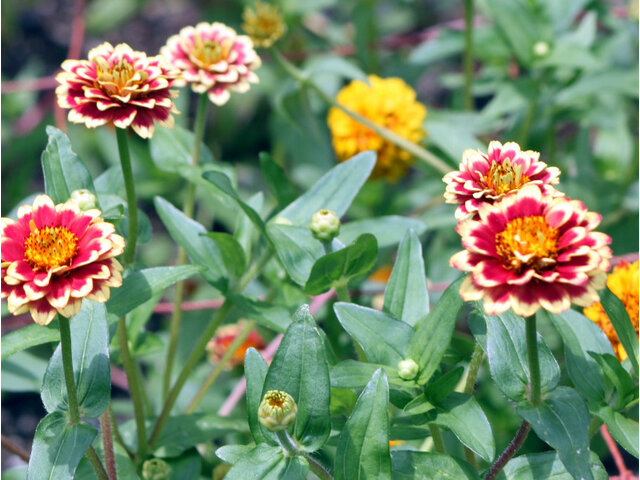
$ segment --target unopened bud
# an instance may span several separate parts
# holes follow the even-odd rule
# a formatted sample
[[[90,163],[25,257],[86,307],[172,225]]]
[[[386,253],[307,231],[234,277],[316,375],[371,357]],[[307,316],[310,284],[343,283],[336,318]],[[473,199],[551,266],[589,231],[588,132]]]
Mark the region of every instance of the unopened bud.
[[[327,209],[321,209],[313,215],[309,227],[314,237],[319,240],[324,241],[329,241],[336,237],[339,233],[340,225],[340,219],[336,213]]]
[[[540,42],[535,43],[533,47],[533,51],[535,55],[539,57],[543,57],[547,55],[549,52],[550,48],[548,43],[543,41],[538,41]]]
[[[402,379],[407,380],[413,380],[417,375],[419,371],[419,367],[416,362],[412,359],[406,359],[399,362],[397,368],[398,374]]]
[[[73,191],[68,202],[76,205],[80,210],[84,211],[92,209],[97,207],[97,203],[96,196],[87,189],[79,189]]]
[[[284,430],[294,423],[297,413],[297,406],[293,397],[286,392],[277,390],[270,390],[264,396],[258,408],[258,418],[260,423],[270,431],[277,431]]]
[[[246,6],[242,16],[244,21],[242,28],[246,32],[257,47],[269,48],[286,32],[286,26],[277,6],[262,2],[257,0],[254,7]]]
[[[158,458],[155,458],[144,461],[142,469],[142,475],[145,480],[168,480],[170,475],[170,468],[168,464],[163,460]]]

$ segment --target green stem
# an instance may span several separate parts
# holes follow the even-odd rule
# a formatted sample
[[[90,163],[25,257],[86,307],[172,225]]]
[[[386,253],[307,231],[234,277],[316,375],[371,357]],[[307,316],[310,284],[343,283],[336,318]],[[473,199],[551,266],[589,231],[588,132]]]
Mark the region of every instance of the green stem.
[[[537,343],[536,317],[533,315],[525,318],[526,324],[526,336],[527,352],[530,376],[529,394],[531,404],[536,405],[540,403],[541,397],[540,372]]]
[[[463,393],[472,394],[474,389],[477,376],[484,357],[484,353],[479,343],[476,343],[471,359]],[[476,461],[475,456],[472,450],[465,446],[464,447],[465,459],[475,468],[476,466]]]
[[[464,102],[466,110],[473,110],[472,82],[473,80],[473,35],[474,7],[473,0],[464,0],[465,18],[465,33],[464,38],[465,46],[463,62],[464,76]]]
[[[526,111],[522,126],[520,131],[519,140],[520,145],[524,146],[527,144],[534,117],[536,107],[536,103],[535,99],[530,100],[530,101]]]
[[[257,323],[251,319],[244,327],[228,347],[223,356],[204,382],[191,402],[185,411],[186,414],[193,412],[213,383],[224,369],[238,349],[240,348]]]
[[[294,441],[290,436],[287,430],[280,430],[275,432],[278,442],[283,449],[287,452],[288,456],[297,456],[299,452],[298,448]]]
[[[128,142],[128,132],[126,129],[116,128],[116,134],[119,154],[126,192],[128,213],[128,229],[127,242],[125,247],[124,256],[125,263],[130,264],[133,262],[135,255],[135,250],[137,239],[138,223],[137,206],[134,180],[130,157]]]
[[[81,420],[79,410],[72,359],[72,349],[69,319],[61,315],[58,315],[59,320],[59,324],[63,370],[66,385],[68,400],[70,421],[73,426],[79,424]]]
[[[333,478],[323,465],[310,455],[300,450],[295,442],[286,430],[281,430],[275,432],[279,444],[285,451],[287,456],[303,456],[308,461],[310,469],[316,476],[322,480],[333,480]]]
[[[93,467],[99,480],[110,480],[102,464],[98,455],[93,446],[90,446],[86,452],[86,455]]]
[[[366,126],[383,138],[391,142],[415,156],[443,174],[449,173],[453,168],[432,153],[382,126],[376,124],[368,119],[344,106],[328,95],[301,71],[280,54],[275,48],[271,48],[270,51],[274,60],[288,73],[302,84],[312,88],[323,101],[330,105],[339,109],[358,122]]]
[[[176,284],[173,313],[170,322],[170,338],[167,356],[165,373],[163,380],[163,398],[166,399],[170,387],[173,367],[176,353],[182,314],[182,310],[181,306],[184,298],[184,281],[181,281]],[[194,143],[192,149],[192,166],[196,168],[199,164],[201,146],[203,139],[207,114],[207,108],[209,103],[207,94],[200,94],[194,128]],[[187,185],[186,195],[183,207],[183,212],[187,218],[192,218],[194,213],[195,199],[195,184],[190,181]],[[183,265],[186,261],[186,253],[182,247],[179,247],[176,265]]]
[[[332,476],[323,465],[310,455],[306,453],[302,456],[308,461],[310,469],[319,479],[324,480],[333,480]]]
[[[135,420],[137,430],[138,448],[136,455],[138,462],[142,462],[146,457],[147,445],[142,396],[140,389],[141,385],[138,381],[134,363],[129,351],[126,327],[125,318],[121,317],[118,322],[117,329],[117,333],[121,357],[133,403]]]
[[[120,433],[111,405],[109,402],[107,409],[109,416],[113,434],[115,439],[120,445],[127,453],[129,457],[133,460],[133,455],[124,442]]]
[[[117,473],[113,445],[113,439],[111,427],[111,423],[108,408],[100,416],[100,421],[101,433],[103,444],[104,455],[107,473],[109,480],[117,480]]]
[[[336,285],[334,288],[335,292],[339,301],[344,302],[350,303],[351,299],[349,291],[346,285],[340,284],[342,285]]]
[[[439,453],[446,453],[446,452],[441,432],[439,426],[433,423],[429,423],[429,429],[430,433],[433,440],[434,446],[435,451]]]

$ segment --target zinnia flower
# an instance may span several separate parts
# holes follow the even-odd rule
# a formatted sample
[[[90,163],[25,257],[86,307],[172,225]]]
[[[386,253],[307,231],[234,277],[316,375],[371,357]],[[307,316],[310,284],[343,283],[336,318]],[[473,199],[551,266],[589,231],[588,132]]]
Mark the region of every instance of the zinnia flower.
[[[562,195],[551,186],[558,183],[560,171],[557,167],[549,167],[543,162],[539,161],[539,153],[532,151],[521,151],[518,143],[508,142],[503,145],[497,141],[492,141],[489,145],[487,155],[475,150],[469,149],[464,152],[462,161],[459,166],[460,170],[451,172],[442,179],[447,185],[444,197],[447,203],[460,204],[455,213],[456,219],[461,220],[477,214],[481,204],[495,202],[505,195],[516,191],[527,184],[537,184],[544,194]]]
[[[256,0],[254,9],[247,5],[243,12],[243,18],[244,22],[241,28],[246,32],[257,47],[268,48],[272,46],[286,31],[286,26],[280,13],[277,6],[263,3],[259,0]]]
[[[487,314],[499,314],[511,307],[517,315],[531,316],[541,307],[553,313],[559,313],[569,308],[572,302],[581,306],[587,306],[600,299],[596,290],[604,286],[611,256],[610,237],[594,230],[602,218],[599,214],[588,211],[582,202],[562,197],[544,196],[537,185],[526,185],[514,194],[506,196],[499,202],[493,205],[486,203],[480,206],[478,219],[470,219],[459,223],[456,230],[461,236],[464,249],[450,258],[450,265],[458,269],[470,272],[461,285],[460,294],[464,301],[484,300],[484,308]]]
[[[223,326],[217,329],[215,336],[211,339],[207,345],[207,350],[209,353],[209,360],[213,363],[218,363],[228,349],[231,344],[244,328],[247,322],[242,320],[237,323]],[[246,350],[251,347],[255,348],[259,350],[265,347],[265,343],[263,339],[256,330],[252,330],[242,344],[232,356],[228,364],[230,367],[242,365],[244,361]]]
[[[249,89],[250,83],[258,83],[258,76],[252,71],[262,64],[253,47],[251,39],[242,35],[238,36],[232,28],[217,22],[211,24],[204,22],[193,26],[184,27],[179,34],[170,37],[161,52],[173,66],[181,71],[181,76],[176,84],[182,86],[190,84],[193,91],[200,93],[207,93],[210,100],[217,105],[224,105],[230,98],[230,91],[245,92]]]
[[[59,73],[55,79],[60,83],[56,90],[59,107],[70,109],[68,120],[75,123],[84,123],[89,129],[109,123],[124,129],[131,126],[136,133],[145,139],[153,136],[154,122],[171,129],[175,123],[172,113],[178,113],[173,102],[170,88],[179,72],[168,65],[161,56],[147,57],[145,53],[133,50],[127,44],[120,44],[115,47],[106,42],[88,52],[88,60],[67,60],[62,63],[63,72]]]
[[[608,276],[607,285],[614,295],[622,301],[629,316],[637,335],[639,331],[639,262],[637,261],[631,264],[623,262],[613,268],[613,270]],[[627,354],[620,342],[616,332],[608,316],[605,312],[600,302],[598,302],[584,309],[585,316],[597,323],[609,339],[618,358],[621,361],[627,358]]]
[[[359,80],[354,80],[340,91],[336,98],[338,103],[377,124],[388,129],[411,142],[419,143],[427,134],[422,126],[427,113],[426,107],[417,101],[415,91],[399,78],[382,79],[374,75],[369,75],[370,86]],[[332,135],[332,143],[339,161],[343,161],[362,151],[373,150],[377,152],[377,163],[371,175],[372,179],[383,177],[393,183],[406,174],[407,169],[414,162],[411,154],[379,136],[374,131],[358,122],[338,108],[334,107],[329,110],[328,125]]]
[[[2,298],[8,298],[8,310],[16,315],[29,311],[35,322],[41,325],[48,325],[58,313],[66,317],[74,316],[80,309],[82,297],[102,303],[109,298],[110,288],[122,285],[121,265],[114,257],[122,253],[124,248],[124,239],[115,233],[114,225],[105,221],[99,216],[101,211],[94,209],[82,212],[72,203],[55,205],[47,195],[38,195],[32,205],[24,205],[19,208],[16,220],[1,218],[1,274]]]

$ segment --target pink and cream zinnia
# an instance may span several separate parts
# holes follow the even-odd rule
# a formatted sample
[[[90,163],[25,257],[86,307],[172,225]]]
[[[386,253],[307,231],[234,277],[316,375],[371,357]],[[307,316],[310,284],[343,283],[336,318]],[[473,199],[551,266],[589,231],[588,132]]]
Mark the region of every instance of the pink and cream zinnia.
[[[24,205],[19,208],[16,219],[1,218],[1,276],[2,298],[7,298],[9,312],[16,315],[29,312],[36,323],[47,326],[58,313],[68,318],[78,313],[83,298],[99,302],[106,302],[110,295],[110,288],[122,285],[122,267],[115,257],[121,254],[124,248],[124,239],[116,234],[113,224],[103,221],[97,208],[81,212],[76,205],[70,202],[56,205],[47,195],[38,195],[32,205]]]
[[[609,246],[611,239],[605,234],[594,230],[601,221],[600,214],[588,211],[582,202],[543,194],[538,185],[526,185],[494,204],[485,203],[479,207],[478,217],[460,222],[456,230],[461,236],[464,249],[450,258],[450,266],[470,273],[462,282],[460,293],[464,301],[484,300],[484,308],[487,314],[499,314],[510,308],[518,315],[531,316],[541,307],[556,314],[569,309],[572,302],[581,306],[588,306],[599,299],[597,291],[605,286],[611,253]]]
[[[503,145],[497,141],[492,141],[489,145],[487,155],[475,150],[469,149],[464,152],[462,161],[459,166],[459,170],[451,172],[442,179],[447,185],[444,197],[447,203],[460,205],[456,210],[455,215],[456,219],[460,220],[476,215],[482,203],[494,203],[507,194],[514,192],[528,184],[535,184],[539,186],[544,194],[562,195],[552,187],[559,182],[560,169],[553,167],[548,167],[546,163],[539,161],[539,153],[530,150],[522,151],[517,143],[508,142]]]
[[[250,83],[258,83],[258,76],[252,71],[261,65],[260,59],[254,49],[251,39],[247,36],[236,34],[235,30],[219,22],[210,23],[203,22],[182,28],[179,34],[171,36],[160,52],[175,68],[181,71],[181,76],[175,84],[181,86],[190,85],[193,91],[199,93],[207,93],[209,99],[216,105],[224,105],[230,99],[230,90],[242,93],[250,89]]]
[[[114,47],[107,41],[88,52],[88,60],[65,60],[62,64],[63,71],[55,77],[60,84],[56,89],[58,103],[61,108],[69,109],[68,120],[74,123],[83,123],[89,128],[110,124],[123,129],[130,127],[143,138],[149,138],[153,135],[155,122],[167,128],[172,128],[174,124],[173,113],[178,113],[172,99],[177,93],[170,89],[180,72],[168,64],[162,56],[149,57],[143,52],[135,51],[127,44],[119,44]]]

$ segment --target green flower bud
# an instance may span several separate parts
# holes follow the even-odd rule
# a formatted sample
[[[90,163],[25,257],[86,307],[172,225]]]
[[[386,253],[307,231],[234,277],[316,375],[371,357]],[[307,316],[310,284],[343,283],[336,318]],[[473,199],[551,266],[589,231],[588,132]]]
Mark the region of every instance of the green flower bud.
[[[158,458],[151,458],[153,459],[146,460],[143,464],[142,471],[142,475],[145,480],[168,480],[170,475],[170,468],[168,464],[163,460]]]
[[[260,423],[269,430],[274,432],[286,429],[295,422],[297,411],[297,406],[293,397],[286,392],[277,390],[270,390],[264,396],[258,408],[258,418]]]
[[[319,240],[324,241],[329,241],[336,237],[339,233],[340,225],[340,219],[336,213],[327,209],[321,209],[313,215],[312,219],[309,226],[314,237]]]
[[[402,379],[407,380],[413,380],[417,375],[419,371],[419,367],[416,362],[412,359],[406,359],[399,362],[397,368],[398,374]]]
[[[87,189],[79,189],[72,192],[68,203],[72,203],[76,205],[80,210],[84,211],[96,208],[97,204],[96,196]]]

